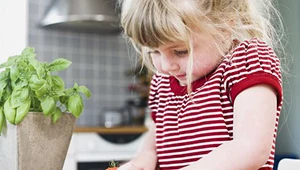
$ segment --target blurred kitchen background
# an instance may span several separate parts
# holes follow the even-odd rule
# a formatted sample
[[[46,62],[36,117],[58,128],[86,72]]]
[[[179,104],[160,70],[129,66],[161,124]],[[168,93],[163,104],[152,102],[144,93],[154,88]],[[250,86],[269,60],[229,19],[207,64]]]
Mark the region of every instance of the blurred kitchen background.
[[[56,19],[51,10],[65,10],[68,8],[74,8],[85,15],[84,10],[87,12],[92,12],[91,6],[97,9],[97,2],[88,7],[89,3],[82,3],[82,0],[67,0],[57,1],[53,4],[54,0],[28,0],[28,45],[35,48],[37,55],[40,60],[51,61],[59,57],[63,57],[72,61],[70,68],[60,73],[66,84],[66,87],[72,87],[74,81],[81,85],[86,85],[92,92],[92,96],[89,100],[85,100],[85,107],[83,112],[77,122],[77,126],[99,126],[105,124],[105,114],[115,112],[120,108],[127,106],[129,100],[138,100],[138,95],[130,88],[136,83],[136,76],[128,74],[129,70],[135,68],[135,57],[132,49],[120,33],[112,30],[119,27],[118,23],[108,28],[96,29],[86,23],[79,22],[68,27],[62,26],[58,27],[49,25],[42,27],[42,21],[48,17],[54,22],[60,22],[60,19]],[[107,3],[109,1],[87,0],[103,3]],[[118,115],[114,116],[115,121],[119,121]],[[113,13],[114,8],[106,9]],[[108,25],[113,23],[99,23]],[[97,25],[97,22],[93,22],[92,25]]]
[[[72,28],[42,27],[41,22],[49,8],[56,1],[50,0],[27,0],[23,1],[15,0],[0,0],[0,19],[1,23],[0,32],[0,62],[5,61],[8,56],[19,54],[24,47],[29,46],[34,47],[40,60],[49,61],[61,57],[68,59],[72,61],[70,68],[60,73],[68,88],[74,85],[70,83],[76,82],[80,85],[86,85],[92,92],[92,97],[88,100],[84,99],[85,108],[81,116],[77,121],[77,129],[74,134],[67,157],[65,170],[78,170],[105,169],[111,159],[123,161],[130,159],[138,148],[147,130],[145,123],[145,116],[147,120],[147,86],[149,82],[146,69],[139,73],[139,66],[136,61],[136,54],[133,49],[117,30],[111,32]],[[299,33],[300,27],[299,13],[300,1],[296,0],[278,0],[279,9],[282,14],[286,30],[288,43],[286,49],[290,61],[287,66],[291,75],[284,78],[284,106],[279,124],[276,153],[276,161],[284,157],[300,158],[300,117],[299,92],[300,82],[299,73],[300,37]],[[64,0],[67,2],[92,1],[94,0]],[[112,2],[114,0],[105,0]],[[118,24],[114,28],[118,28]]]

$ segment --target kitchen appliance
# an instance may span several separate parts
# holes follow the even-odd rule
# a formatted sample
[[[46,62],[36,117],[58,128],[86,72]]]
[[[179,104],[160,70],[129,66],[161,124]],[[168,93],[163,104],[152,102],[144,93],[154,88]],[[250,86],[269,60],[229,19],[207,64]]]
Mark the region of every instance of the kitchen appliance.
[[[119,126],[123,125],[123,116],[120,110],[121,109],[115,108],[106,108],[102,110],[104,111],[103,112],[100,117],[100,126],[104,126],[108,128]]]
[[[116,8],[116,0],[52,0],[45,13],[44,16],[40,22],[40,25],[46,28],[66,28],[70,30],[87,32],[108,33],[116,33],[120,32],[119,21],[117,16],[118,12]]]
[[[80,131],[73,133],[68,152],[65,162],[63,170],[105,170],[108,166],[110,161],[114,160],[120,162],[120,163],[129,161],[136,153],[141,147],[144,139],[148,132],[147,130],[136,130],[138,131],[123,133],[119,132],[109,133],[103,133]],[[152,120],[150,114],[150,110],[148,107],[146,110],[146,115],[144,125],[148,130],[152,124]],[[121,129],[123,127],[117,127]]]
[[[92,132],[86,132],[84,133],[74,133],[70,144],[67,156],[65,162],[63,170],[105,170],[109,166],[109,162],[113,160],[122,163],[130,160],[136,153],[141,146],[143,140],[147,132],[134,135],[139,135],[134,140],[126,141],[127,142],[118,141],[112,142],[107,140],[102,137],[98,133]],[[121,135],[119,134],[114,134],[116,137]],[[131,134],[127,134],[130,136]]]
[[[124,126],[143,126],[145,122],[145,118],[147,113],[147,100],[137,99],[136,100],[132,99],[128,99],[125,103],[125,105],[121,107],[109,108],[103,108],[100,115],[99,116],[99,126],[103,126],[107,128],[117,127]]]
[[[147,97],[145,101],[141,98],[139,98],[134,100],[132,99],[127,100],[125,105],[122,109],[122,114],[124,117],[124,125],[135,126],[137,126],[144,125],[145,121],[146,114],[147,110]]]

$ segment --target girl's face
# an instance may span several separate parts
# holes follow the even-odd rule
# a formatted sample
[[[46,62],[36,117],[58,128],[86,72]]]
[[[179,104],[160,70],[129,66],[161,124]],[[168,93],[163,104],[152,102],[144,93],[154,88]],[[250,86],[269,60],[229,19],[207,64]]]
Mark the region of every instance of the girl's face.
[[[151,56],[154,67],[160,72],[168,75],[173,76],[179,81],[181,85],[187,85],[187,68],[189,60],[189,55],[187,46],[182,42],[176,42],[172,43],[163,44],[156,49],[151,49],[149,52],[150,56]],[[216,69],[222,59],[222,57],[212,38],[199,33],[193,39],[193,47],[194,52],[192,74],[192,82],[198,79],[203,77],[211,72]]]

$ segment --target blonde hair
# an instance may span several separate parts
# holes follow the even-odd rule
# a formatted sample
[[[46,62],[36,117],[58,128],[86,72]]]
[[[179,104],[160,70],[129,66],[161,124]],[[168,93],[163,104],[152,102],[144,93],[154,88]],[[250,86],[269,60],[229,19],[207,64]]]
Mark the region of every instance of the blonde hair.
[[[229,41],[237,40],[241,42],[255,37],[267,42],[272,48],[277,49],[282,47],[281,41],[283,33],[283,27],[279,13],[275,7],[272,0],[246,0],[158,0],[119,0],[119,5],[122,7],[121,12],[121,25],[126,35],[142,58],[142,62],[151,70],[156,71],[147,52],[148,48],[156,48],[165,43],[180,41],[185,42],[189,49],[190,58],[189,62],[189,66],[193,66],[193,59],[192,38],[197,30],[212,35],[213,41],[217,46],[221,54],[223,48],[220,42],[220,37],[225,32],[230,33]],[[191,93],[191,75],[192,67],[188,67],[187,73],[188,87],[188,92]]]

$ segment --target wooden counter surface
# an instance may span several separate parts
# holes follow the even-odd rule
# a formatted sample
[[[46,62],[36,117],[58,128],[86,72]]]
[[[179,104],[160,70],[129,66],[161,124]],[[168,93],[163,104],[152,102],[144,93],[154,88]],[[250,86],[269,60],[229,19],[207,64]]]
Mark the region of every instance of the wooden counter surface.
[[[146,132],[148,129],[147,127],[143,126],[124,126],[120,127],[107,128],[103,127],[75,127],[74,132],[80,133],[89,132],[94,132],[102,134],[137,134]]]

